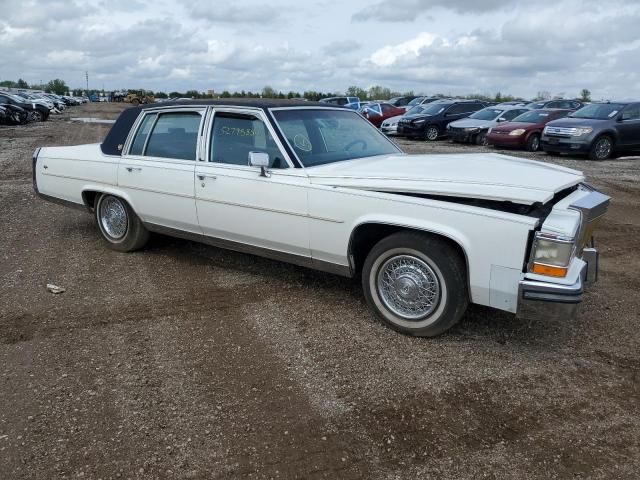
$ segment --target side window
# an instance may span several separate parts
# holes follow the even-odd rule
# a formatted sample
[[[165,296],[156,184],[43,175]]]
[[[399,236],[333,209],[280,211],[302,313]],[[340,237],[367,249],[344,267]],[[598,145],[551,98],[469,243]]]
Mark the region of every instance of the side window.
[[[526,110],[519,110],[515,109],[517,110],[509,110],[504,112],[501,118],[505,118],[508,122],[512,120],[521,114]]]
[[[248,166],[249,152],[263,152],[269,155],[270,168],[289,168],[281,152],[263,121],[254,115],[221,112],[214,115],[213,132],[211,139],[211,155],[209,161],[217,163]]]
[[[469,111],[469,107],[467,105],[463,104],[454,104],[447,110],[446,114],[449,115],[455,115],[464,113],[468,111]]]
[[[132,155],[142,155],[146,140],[151,129],[155,121],[157,114],[149,114],[144,117],[135,137],[130,149],[129,154]]]
[[[201,119],[201,114],[197,112],[176,112],[160,114],[149,137],[146,148],[143,154],[146,156],[187,160],[196,160],[196,152],[198,135]]]
[[[640,104],[629,105],[623,112],[622,120],[639,120],[640,118]]]
[[[337,99],[336,102],[338,105],[343,106],[348,104],[348,102],[347,98],[341,97]]]

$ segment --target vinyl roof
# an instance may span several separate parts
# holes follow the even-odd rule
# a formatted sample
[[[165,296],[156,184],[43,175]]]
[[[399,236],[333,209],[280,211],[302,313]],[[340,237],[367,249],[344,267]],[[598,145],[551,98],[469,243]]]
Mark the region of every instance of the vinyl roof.
[[[206,105],[234,106],[243,107],[248,107],[265,109],[283,107],[335,107],[332,105],[328,105],[325,103],[291,99],[240,99],[204,99],[182,100],[152,103],[141,106],[143,109],[160,107],[183,106]]]

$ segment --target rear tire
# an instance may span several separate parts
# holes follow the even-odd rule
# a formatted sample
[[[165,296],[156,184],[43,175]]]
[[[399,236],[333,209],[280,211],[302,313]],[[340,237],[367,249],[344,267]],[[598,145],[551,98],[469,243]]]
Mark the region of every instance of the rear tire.
[[[612,138],[607,135],[602,135],[596,139],[593,143],[589,152],[589,159],[597,161],[603,161],[609,159],[613,152],[614,147]]]
[[[467,279],[465,262],[456,249],[444,240],[434,236],[417,232],[399,232],[383,239],[375,245],[365,260],[362,273],[362,284],[365,298],[372,312],[389,327],[404,334],[429,337],[437,336],[450,328],[460,320],[468,305]]]
[[[145,245],[149,238],[149,233],[133,210],[126,201],[118,197],[108,194],[103,194],[97,198],[94,211],[99,228],[103,238],[109,248],[121,252],[129,252],[139,249]]]

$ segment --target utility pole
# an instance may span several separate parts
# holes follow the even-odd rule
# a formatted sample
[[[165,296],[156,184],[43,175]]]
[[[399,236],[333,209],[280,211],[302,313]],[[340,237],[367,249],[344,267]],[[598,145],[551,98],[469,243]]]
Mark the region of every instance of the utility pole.
[[[85,72],[86,84],[86,86],[87,96],[89,92],[89,80],[88,71]]]

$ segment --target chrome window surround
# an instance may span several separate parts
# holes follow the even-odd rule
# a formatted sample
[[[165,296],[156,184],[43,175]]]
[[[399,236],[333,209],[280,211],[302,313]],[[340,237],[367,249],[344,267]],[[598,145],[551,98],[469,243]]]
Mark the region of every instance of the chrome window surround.
[[[249,167],[249,165],[242,165],[222,164],[208,161],[211,154],[213,130],[212,130],[216,112],[231,113],[253,115],[264,123],[271,136],[288,165],[289,169],[272,169],[279,172],[291,169],[296,169],[291,159],[275,131],[274,126],[269,120],[262,108],[256,107],[210,106],[205,125],[206,134],[202,136],[202,141],[205,142],[202,149],[204,156],[198,157],[198,161],[218,166],[227,165],[231,167]],[[250,167],[252,170],[256,167]]]
[[[356,111],[344,108],[329,107],[305,106],[299,106],[297,107],[277,107],[268,109],[270,112],[274,112],[286,110],[331,110],[351,113],[361,118],[361,120],[366,122],[377,134],[381,136],[389,143],[398,150],[398,154],[405,154],[395,143],[382,133]],[[273,118],[274,124],[284,139],[292,153],[295,155],[298,162],[302,167],[302,169],[311,168],[315,167],[306,167],[296,153],[274,115]],[[343,161],[349,161],[350,159]]]
[[[161,157],[154,157],[142,155],[130,155],[130,150],[134,140],[143,121],[146,116],[154,114],[156,117],[150,130],[143,148],[143,153],[146,152],[147,144],[155,126],[159,118],[162,113],[186,112],[197,113],[201,114],[201,120],[199,130],[201,133],[206,115],[206,106],[181,106],[179,107],[163,107],[143,110],[132,126],[125,142],[123,149],[122,158],[127,157],[135,159],[150,159],[168,162],[184,162],[188,163],[197,161],[200,157],[200,141],[198,140],[196,147],[196,157],[192,160],[177,159]]]

